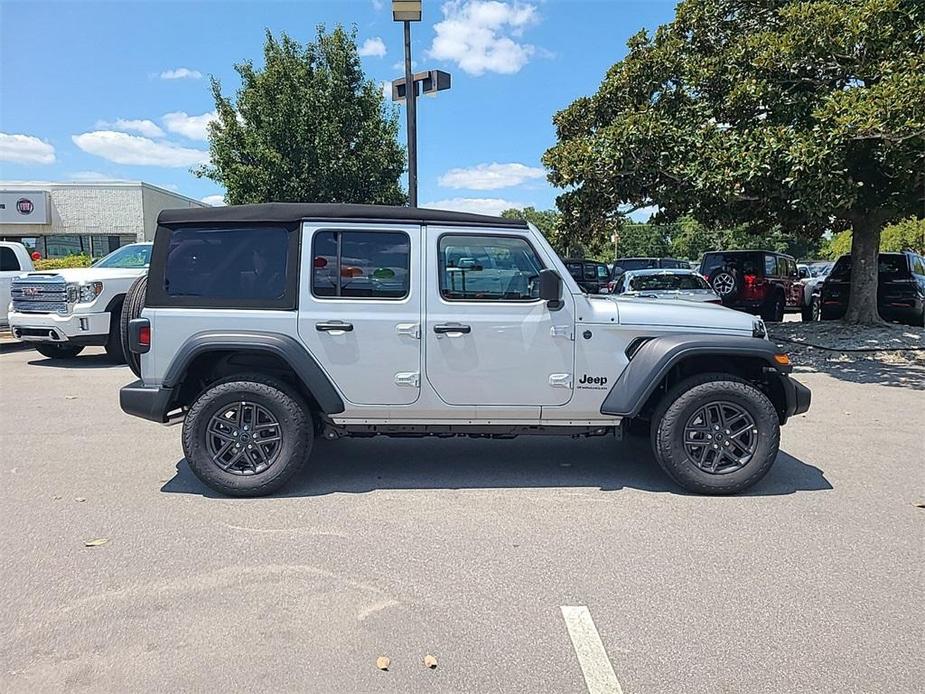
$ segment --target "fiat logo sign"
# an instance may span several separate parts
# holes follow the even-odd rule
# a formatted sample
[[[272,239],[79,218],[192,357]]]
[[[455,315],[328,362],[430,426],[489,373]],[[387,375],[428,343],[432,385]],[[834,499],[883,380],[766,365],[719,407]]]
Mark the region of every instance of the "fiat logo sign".
[[[34,206],[33,202],[29,199],[25,198],[20,198],[16,204],[16,208],[18,212],[22,215],[27,215],[31,214],[34,210]]]

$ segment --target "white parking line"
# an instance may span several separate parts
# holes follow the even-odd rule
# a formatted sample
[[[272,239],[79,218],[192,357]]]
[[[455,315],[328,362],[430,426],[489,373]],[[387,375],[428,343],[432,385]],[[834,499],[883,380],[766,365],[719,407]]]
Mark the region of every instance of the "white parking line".
[[[561,606],[562,614],[581,668],[589,694],[623,694],[621,688],[587,606]]]

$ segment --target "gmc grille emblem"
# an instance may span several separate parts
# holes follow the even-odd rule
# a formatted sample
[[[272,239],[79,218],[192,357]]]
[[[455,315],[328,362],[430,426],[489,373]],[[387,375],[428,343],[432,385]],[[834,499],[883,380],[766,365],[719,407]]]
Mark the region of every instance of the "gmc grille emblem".
[[[39,296],[41,290],[37,287],[26,287],[22,289],[23,296],[27,296],[32,297]]]

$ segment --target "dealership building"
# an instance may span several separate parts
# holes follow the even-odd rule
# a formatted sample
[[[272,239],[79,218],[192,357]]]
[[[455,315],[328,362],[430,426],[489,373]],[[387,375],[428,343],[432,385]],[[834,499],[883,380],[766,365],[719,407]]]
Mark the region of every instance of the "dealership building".
[[[160,210],[171,208],[208,207],[206,203],[142,182],[114,181],[65,183],[49,182],[0,182],[0,240],[22,242],[31,253],[38,252],[42,258],[53,258],[82,253],[98,258],[128,243],[153,239]]]

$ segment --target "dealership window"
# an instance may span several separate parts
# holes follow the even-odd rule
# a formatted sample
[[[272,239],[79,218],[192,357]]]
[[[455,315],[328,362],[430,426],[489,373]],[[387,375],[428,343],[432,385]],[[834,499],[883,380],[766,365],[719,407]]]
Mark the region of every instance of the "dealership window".
[[[408,296],[410,285],[410,238],[406,233],[390,232],[319,231],[313,237],[313,248],[312,293],[319,297],[400,299]]]

